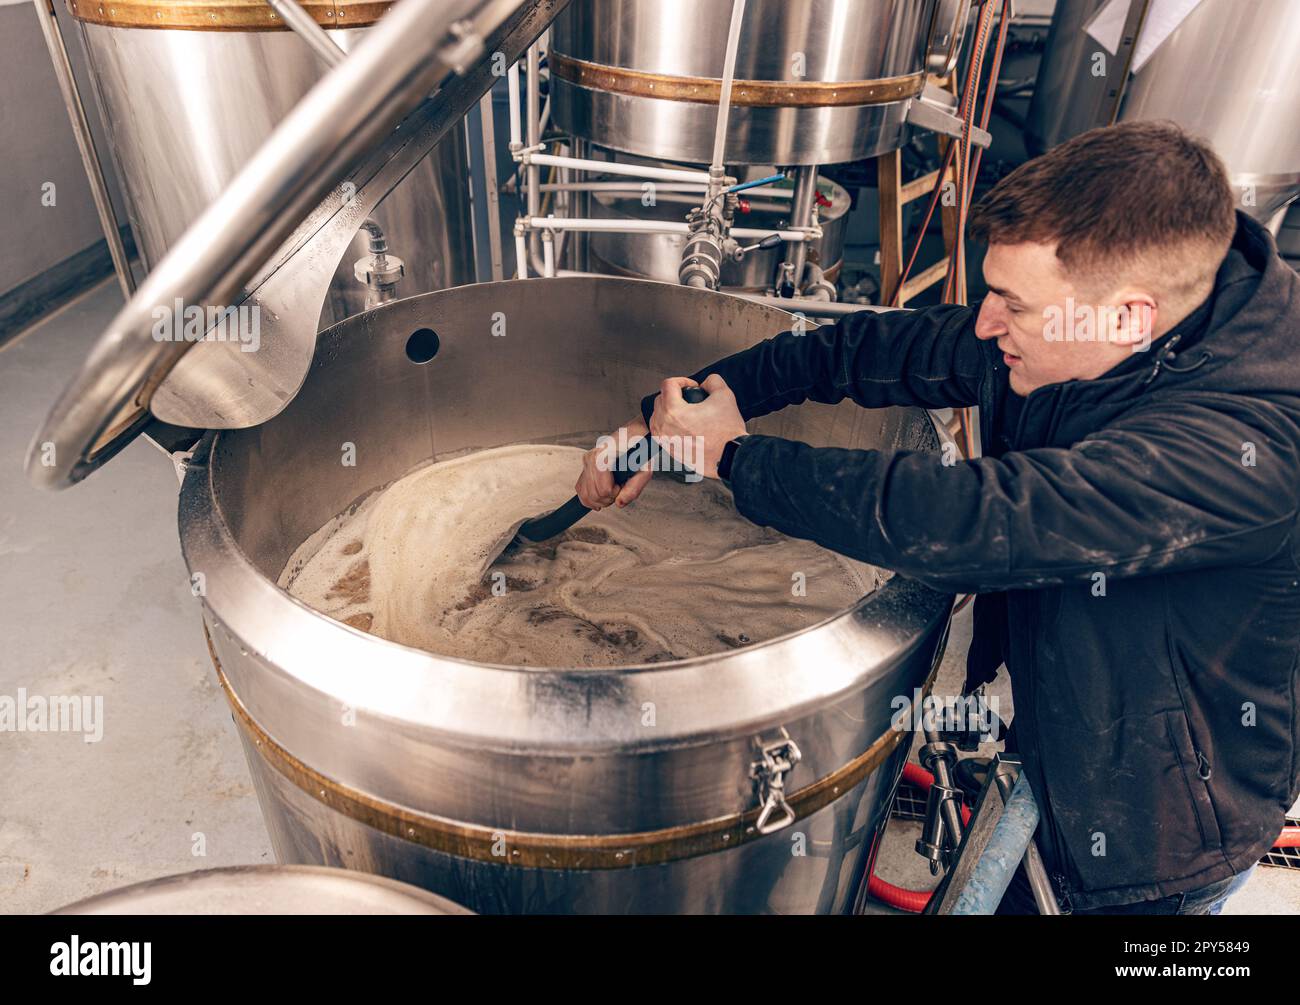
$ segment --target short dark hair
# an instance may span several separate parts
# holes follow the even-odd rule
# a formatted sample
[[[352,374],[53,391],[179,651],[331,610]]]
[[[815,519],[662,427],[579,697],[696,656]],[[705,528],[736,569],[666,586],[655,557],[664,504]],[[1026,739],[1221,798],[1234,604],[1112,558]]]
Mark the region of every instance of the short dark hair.
[[[1097,281],[1123,281],[1144,259],[1150,264],[1159,256],[1158,272],[1174,286],[1203,284],[1206,270],[1211,279],[1232,241],[1236,229],[1235,200],[1225,167],[1208,143],[1169,121],[1134,121],[1090,130],[1019,166],[996,185],[972,210],[967,231],[973,239],[989,243],[1056,243],[1058,259],[1067,273]]]

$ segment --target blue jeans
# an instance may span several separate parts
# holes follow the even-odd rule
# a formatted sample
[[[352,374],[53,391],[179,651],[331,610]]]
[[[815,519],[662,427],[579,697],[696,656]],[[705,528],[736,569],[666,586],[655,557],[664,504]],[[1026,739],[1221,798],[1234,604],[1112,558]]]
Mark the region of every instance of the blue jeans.
[[[1218,915],[1229,898],[1248,882],[1255,869],[1253,865],[1242,873],[1195,890],[1159,899],[1072,912],[1081,915],[1121,914],[1127,915]],[[996,913],[1001,914],[1037,914],[1037,908],[1022,867],[1018,869]]]
[[[1220,914],[1227,900],[1239,891],[1251,878],[1258,864],[1251,866],[1246,870],[1233,878],[1223,897],[1212,905],[1209,912],[1212,916]]]

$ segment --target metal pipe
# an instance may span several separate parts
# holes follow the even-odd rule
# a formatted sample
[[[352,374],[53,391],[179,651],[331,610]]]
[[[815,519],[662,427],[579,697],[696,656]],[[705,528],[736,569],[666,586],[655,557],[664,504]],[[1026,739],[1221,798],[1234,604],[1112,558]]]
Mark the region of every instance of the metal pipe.
[[[59,87],[72,127],[99,220],[124,298],[129,300],[135,291],[136,285],[114,213],[110,196],[83,104],[78,90],[65,42],[56,18],[52,0],[35,0],[35,7],[52,61]]]
[[[499,192],[496,158],[494,114],[492,89],[490,88],[479,101],[482,149],[485,179],[488,225],[488,236],[491,265],[491,275],[493,282],[503,279],[503,268]]]
[[[539,216],[521,219],[524,229],[540,232],[545,230],[594,231],[621,233],[689,233],[689,225],[683,222],[626,219],[628,220],[595,218],[589,219]],[[784,242],[815,240],[818,236],[799,231],[777,230],[754,228],[733,228],[731,232],[733,237],[750,239],[755,238],[762,239],[777,234]]]
[[[539,44],[535,42],[529,47],[527,55],[526,106],[526,132],[528,148],[534,149],[540,145],[540,53]],[[526,212],[530,218],[538,216],[540,207],[540,193],[538,189],[540,173],[538,164],[530,159],[525,173],[526,189]],[[529,236],[530,252],[535,253],[539,250],[539,235],[532,232]]]
[[[599,183],[586,182],[587,172],[583,169],[574,168],[572,176],[573,180],[565,183],[567,191],[573,193],[569,210],[572,216],[579,218],[589,218],[591,214],[592,190],[586,186]],[[590,240],[587,232],[574,232],[571,255],[575,269],[586,270],[590,268]],[[571,143],[571,150],[575,160],[590,160],[590,145],[588,141],[579,137],[574,137]],[[622,184],[616,182],[603,184]]]
[[[330,67],[336,66],[346,58],[346,53],[296,0],[267,0],[268,4],[293,32],[303,39],[322,60]]]
[[[556,191],[628,193],[637,195],[641,190],[639,186],[622,182],[602,182],[541,183],[540,188],[541,192]],[[656,193],[691,193],[698,194],[707,190],[707,184],[699,183],[663,183],[656,186]],[[746,197],[758,197],[791,200],[793,190],[770,187],[757,187],[747,191]]]
[[[797,169],[791,216],[791,225],[796,228],[813,227],[816,210],[816,198],[818,169],[816,165],[802,166]],[[800,291],[806,258],[807,242],[792,242],[787,245],[785,262],[782,267],[786,270],[792,294]]]
[[[665,181],[701,184],[707,185],[710,176],[705,172],[677,169],[660,168],[646,165],[627,164],[616,162],[592,160],[537,152],[521,155],[520,159],[526,159],[531,165],[565,167],[607,174],[622,175]]]

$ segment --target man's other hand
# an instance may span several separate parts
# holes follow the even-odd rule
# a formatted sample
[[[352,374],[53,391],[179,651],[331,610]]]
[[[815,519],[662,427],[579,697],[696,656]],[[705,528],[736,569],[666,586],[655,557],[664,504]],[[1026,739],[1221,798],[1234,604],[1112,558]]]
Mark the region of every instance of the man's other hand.
[[[700,386],[692,379],[681,377],[664,380],[650,422],[650,431],[663,448],[677,460],[706,477],[718,478],[717,466],[726,443],[730,440],[746,434],[745,423],[739,411],[734,395],[720,375],[710,374]],[[701,386],[710,396],[704,401],[694,405],[683,400],[682,388]]]
[[[583,468],[575,487],[575,491],[583,505],[592,510],[599,510],[614,504],[622,508],[638,497],[653,474],[652,466],[648,465],[629,479],[621,488],[614,483],[613,469],[622,448],[627,448],[650,433],[642,418],[637,417],[598,442],[584,457]]]

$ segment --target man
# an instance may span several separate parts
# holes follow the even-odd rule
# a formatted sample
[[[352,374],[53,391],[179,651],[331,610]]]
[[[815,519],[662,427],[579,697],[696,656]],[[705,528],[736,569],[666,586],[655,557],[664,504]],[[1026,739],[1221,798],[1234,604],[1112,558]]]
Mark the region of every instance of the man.
[[[780,335],[683,378],[668,379],[642,409],[655,436],[694,438],[705,475],[729,482],[738,511],[750,520],[950,591],[978,593],[967,686],[973,688],[1007,665],[1014,694],[1014,736],[1041,811],[1040,847],[1066,910],[1204,914],[1270,846],[1300,785],[1300,278],[1281,261],[1266,230],[1237,212],[1224,168],[1210,148],[1169,123],[1129,123],[1086,133],[1012,172],[971,214],[971,235],[989,245],[983,271],[990,292],[977,310],[948,305],[906,312],[852,314],[832,328]],[[934,452],[831,450],[746,432],[744,421],[805,400],[837,402],[847,397],[863,406],[979,407],[984,457],[947,464]],[[589,507],[630,503],[651,475],[643,470],[617,491],[597,449],[590,454],[576,490]],[[680,389],[701,382],[711,396],[699,405],[685,404]]]

